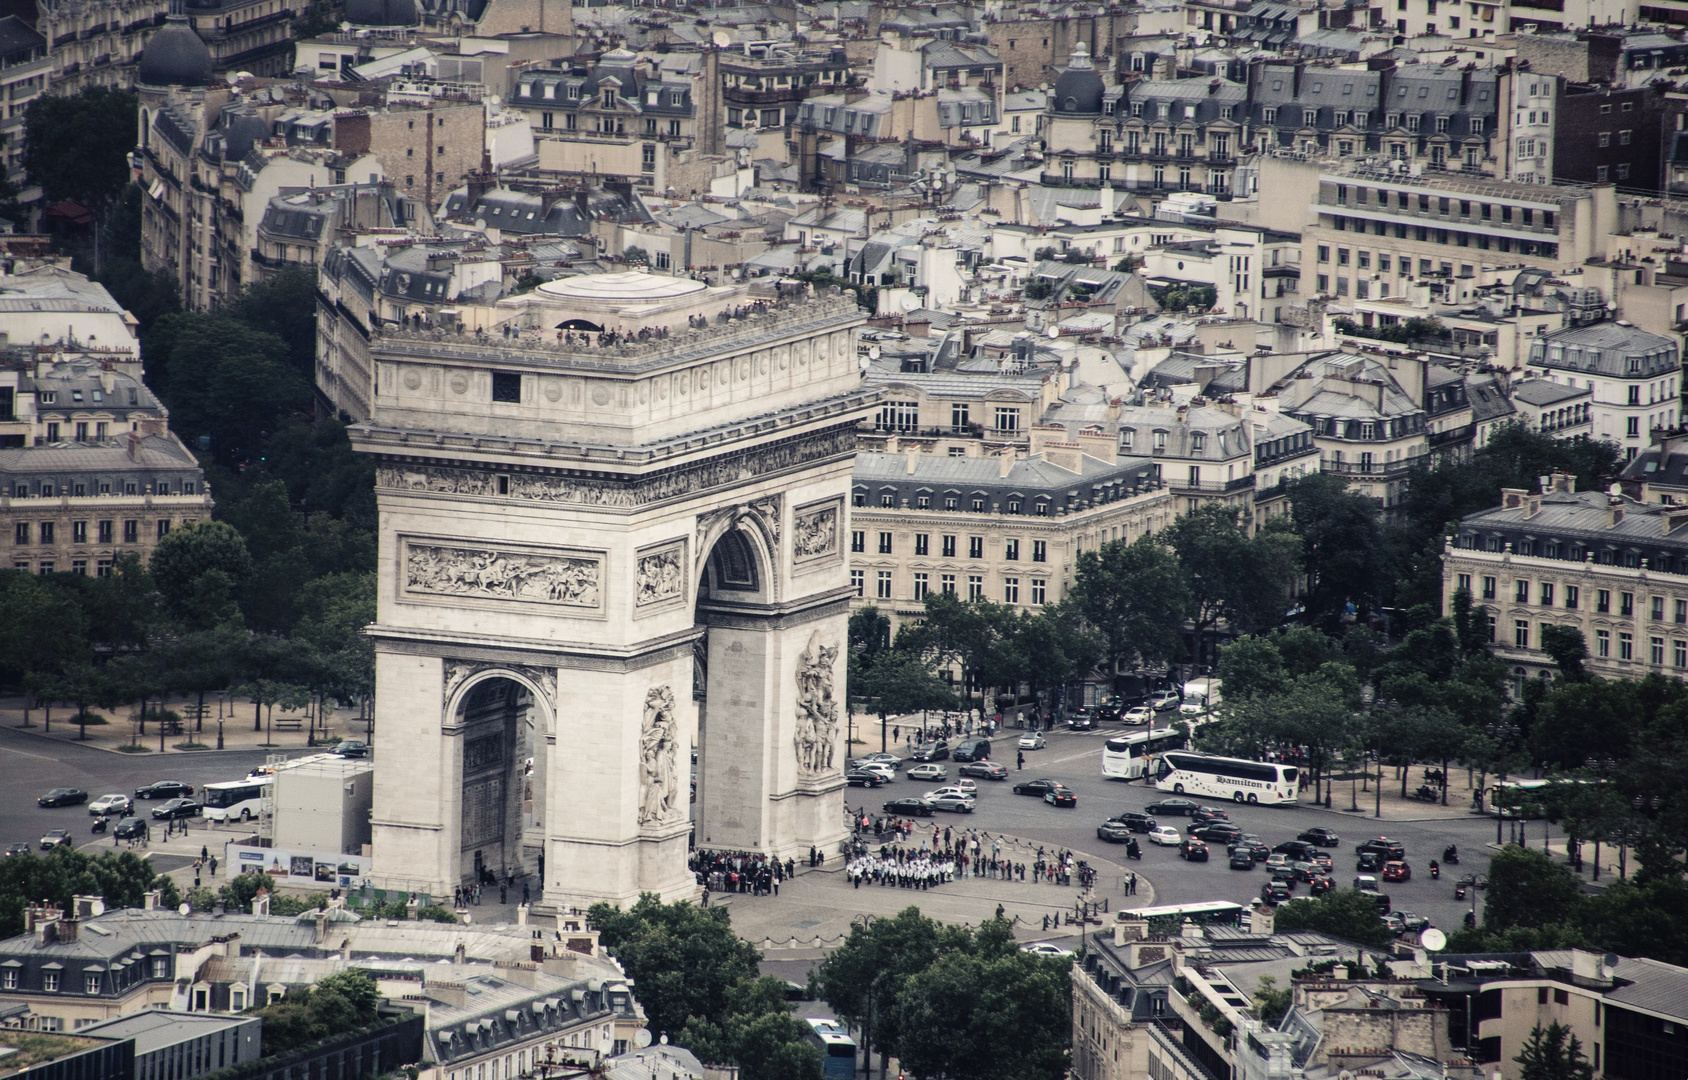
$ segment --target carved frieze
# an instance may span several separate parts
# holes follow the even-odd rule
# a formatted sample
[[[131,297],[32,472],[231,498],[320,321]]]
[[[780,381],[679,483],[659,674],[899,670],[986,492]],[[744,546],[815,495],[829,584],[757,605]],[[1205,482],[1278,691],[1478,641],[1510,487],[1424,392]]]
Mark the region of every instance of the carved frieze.
[[[385,465],[377,470],[377,484],[382,490],[462,496],[495,497],[557,503],[631,508],[750,481],[757,477],[852,452],[855,447],[854,431],[843,428],[803,437],[742,453],[728,454],[642,478],[623,480],[544,474],[513,473],[508,476],[508,494],[498,493],[497,471],[421,464]],[[771,519],[777,542],[778,514]]]
[[[602,607],[601,580],[603,558],[601,554],[512,545],[465,547],[426,538],[401,537],[400,589],[406,599],[442,598],[513,602],[596,611]]]
[[[664,605],[667,601],[684,600],[686,593],[685,539],[677,539],[652,548],[641,549],[636,555],[635,566],[634,601],[636,608],[647,608]]]
[[[841,551],[840,540],[842,501],[834,499],[799,507],[794,511],[792,541],[792,555],[794,562],[801,564],[836,557]]]

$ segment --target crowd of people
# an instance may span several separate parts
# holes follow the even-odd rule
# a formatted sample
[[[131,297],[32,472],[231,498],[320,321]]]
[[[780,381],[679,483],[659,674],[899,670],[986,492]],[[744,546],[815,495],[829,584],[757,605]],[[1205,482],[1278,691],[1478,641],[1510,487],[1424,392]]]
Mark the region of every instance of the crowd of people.
[[[705,904],[709,893],[746,893],[757,896],[778,895],[780,884],[795,875],[795,861],[789,859],[784,862],[761,853],[712,851],[700,849],[693,852],[689,867],[705,890]]]
[[[904,866],[913,858],[937,876],[911,875],[913,879],[935,884],[959,878],[975,877],[1066,886],[1092,887],[1097,870],[1069,850],[1047,851],[1039,845],[1029,863],[1013,858],[1006,839],[978,829],[956,830],[953,826],[932,824],[930,838],[914,839],[927,828],[901,818],[870,818],[865,812],[852,816],[857,829],[846,870],[856,887],[866,880],[874,884],[898,883],[894,868]],[[883,841],[876,854],[870,854],[869,839]],[[890,871],[890,882],[875,876]]]
[[[957,866],[956,859],[925,848],[912,849],[899,845],[885,845],[876,853],[858,853],[846,863],[846,874],[856,888],[860,888],[864,881],[871,885],[892,886],[924,890],[954,879]]]

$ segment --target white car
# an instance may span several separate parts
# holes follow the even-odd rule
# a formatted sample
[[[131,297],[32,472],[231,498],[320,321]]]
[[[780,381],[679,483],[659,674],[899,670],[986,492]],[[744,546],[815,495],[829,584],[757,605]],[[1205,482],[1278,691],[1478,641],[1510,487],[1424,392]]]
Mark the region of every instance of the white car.
[[[1178,846],[1183,842],[1183,838],[1176,828],[1168,826],[1159,826],[1148,833],[1148,841],[1163,846]]]
[[[880,776],[887,782],[896,781],[897,775],[895,768],[882,762],[875,761],[858,763],[857,770],[873,773]]]
[[[1162,711],[1173,709],[1182,704],[1182,695],[1174,691],[1163,691],[1155,694],[1150,703],[1155,710]]]
[[[1179,706],[1179,711],[1181,715],[1204,715],[1208,710],[1206,705],[1198,699],[1184,700]]]
[[[1042,732],[1033,732],[1020,737],[1018,741],[1018,748],[1022,750],[1040,750],[1045,748],[1046,742]]]
[[[1042,956],[1073,956],[1072,950],[1068,950],[1047,942],[1031,943],[1022,946],[1022,951]]]
[[[1126,710],[1121,717],[1122,722],[1128,725],[1146,726],[1153,720],[1154,710],[1145,704]]]
[[[933,796],[928,796],[928,800],[936,809],[960,813],[971,813],[975,809],[976,799],[972,796],[956,791],[947,791]]]
[[[938,763],[923,763],[909,769],[906,774],[909,779],[932,781],[932,780],[941,781],[948,779],[947,767]]]
[[[132,808],[132,800],[129,796],[119,793],[113,793],[104,795],[90,803],[88,808],[91,816],[106,816],[114,814],[124,814]]]
[[[977,785],[975,781],[970,778],[962,777],[955,784],[950,786],[958,789],[963,793],[972,797],[977,797]]]

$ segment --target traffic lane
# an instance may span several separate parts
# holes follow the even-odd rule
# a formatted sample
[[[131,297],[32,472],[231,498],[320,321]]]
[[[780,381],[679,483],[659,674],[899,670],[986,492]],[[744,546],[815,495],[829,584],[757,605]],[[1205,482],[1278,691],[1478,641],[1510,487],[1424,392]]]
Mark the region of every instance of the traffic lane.
[[[1144,858],[1126,861],[1123,847],[1096,838],[1094,829],[1103,820],[1127,809],[1142,812],[1147,805],[1170,795],[1148,784],[1110,779],[1100,776],[1100,736],[1054,732],[1045,751],[1027,752],[1024,770],[1011,770],[1009,782],[986,787],[982,780],[979,806],[967,824],[989,831],[1007,832],[1046,845],[1107,859],[1144,874],[1154,883],[1156,904],[1218,899],[1247,903],[1257,897],[1266,877],[1263,869],[1230,871],[1223,846],[1210,844],[1210,861],[1204,864],[1182,861],[1174,847],[1162,848],[1139,840]],[[1343,888],[1353,883],[1355,843],[1384,834],[1404,844],[1415,879],[1384,886],[1395,907],[1430,917],[1435,926],[1457,928],[1470,903],[1453,899],[1454,871],[1473,872],[1473,858],[1487,863],[1486,838],[1494,823],[1483,817],[1384,822],[1358,815],[1334,814],[1300,803],[1274,807],[1195,799],[1201,803],[1225,810],[1236,824],[1273,846],[1317,825],[1337,832],[1342,842],[1332,851],[1335,879]],[[1044,777],[1060,780],[1079,795],[1078,809],[1058,809],[1030,797],[1011,795],[1012,782]],[[1469,855],[1438,882],[1430,880],[1427,863],[1453,842]],[[1166,817],[1162,822],[1185,832],[1188,817]],[[927,788],[901,780],[903,795],[922,793]],[[1013,760],[996,747],[998,760]],[[1303,883],[1295,895],[1308,896]]]
[[[265,751],[232,751],[169,755],[160,760],[156,755],[121,755],[68,743],[47,740],[8,728],[0,728],[0,822],[0,846],[26,841],[37,852],[41,835],[54,828],[68,828],[77,847],[110,843],[109,834],[92,834],[93,819],[85,804],[52,808],[38,807],[35,799],[54,787],[77,787],[88,792],[90,801],[112,792],[132,795],[135,789],[158,779],[175,779],[194,785],[197,793],[208,782],[240,779],[265,762]],[[137,807],[148,813],[153,803],[137,800]]]

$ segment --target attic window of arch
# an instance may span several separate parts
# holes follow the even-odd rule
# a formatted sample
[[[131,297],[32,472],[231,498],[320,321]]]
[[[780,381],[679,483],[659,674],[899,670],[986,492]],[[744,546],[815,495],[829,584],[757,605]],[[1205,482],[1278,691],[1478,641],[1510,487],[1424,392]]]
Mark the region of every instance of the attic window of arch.
[[[1077,105],[1076,98],[1069,96],[1064,100],[1064,108],[1068,111],[1076,111]]]

